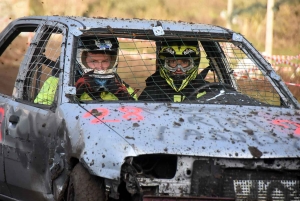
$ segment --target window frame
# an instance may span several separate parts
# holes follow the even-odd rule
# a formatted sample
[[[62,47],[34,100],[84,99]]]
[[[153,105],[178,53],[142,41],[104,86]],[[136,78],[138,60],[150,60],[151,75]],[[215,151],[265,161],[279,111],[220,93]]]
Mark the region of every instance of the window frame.
[[[16,101],[28,104],[28,105],[32,105],[36,107],[43,108],[55,108],[59,103],[61,95],[60,93],[56,93],[54,103],[51,105],[45,105],[32,102],[34,101],[27,100],[26,96],[28,84],[31,82],[27,80],[34,75],[28,76],[28,72],[34,56],[33,56],[37,49],[38,48],[45,47],[47,43],[40,41],[41,37],[45,35],[45,32],[49,29],[55,29],[59,30],[62,35],[62,42],[60,52],[60,63],[59,72],[60,70],[59,77],[59,82],[58,86],[61,86],[62,75],[63,69],[63,63],[65,55],[65,48],[64,46],[66,38],[67,29],[64,25],[57,22],[51,21],[47,21],[35,20],[28,22],[29,21],[24,22],[23,20],[18,21],[20,25],[16,25],[11,28],[14,30],[20,27],[28,28],[32,28],[36,33],[32,39],[26,52],[26,56],[21,63],[14,90],[13,95]],[[60,87],[58,87],[57,92],[61,91]],[[50,33],[46,35],[52,35]]]

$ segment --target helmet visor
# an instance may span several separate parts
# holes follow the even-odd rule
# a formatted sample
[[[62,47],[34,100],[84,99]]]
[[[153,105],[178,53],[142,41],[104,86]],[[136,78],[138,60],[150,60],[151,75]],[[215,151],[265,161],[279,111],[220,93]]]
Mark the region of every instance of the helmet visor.
[[[179,69],[183,72],[185,72],[189,70],[194,67],[194,62],[192,58],[166,58],[165,61],[165,69],[166,67],[169,71],[174,72]]]
[[[112,56],[104,53],[105,52],[101,52],[97,51],[99,52],[86,52],[86,54],[83,54],[82,59],[84,62],[82,63],[86,64],[86,67],[89,68],[94,69],[98,69],[105,70],[110,69],[114,66],[111,65],[116,61],[112,61]]]
[[[87,73],[94,70],[94,74],[97,75],[102,78],[103,77],[112,77],[116,70],[118,62],[118,57],[119,56],[115,55],[106,54],[106,52],[97,50],[93,51],[86,49],[78,49],[77,56],[77,60],[80,65],[83,72],[83,73]]]

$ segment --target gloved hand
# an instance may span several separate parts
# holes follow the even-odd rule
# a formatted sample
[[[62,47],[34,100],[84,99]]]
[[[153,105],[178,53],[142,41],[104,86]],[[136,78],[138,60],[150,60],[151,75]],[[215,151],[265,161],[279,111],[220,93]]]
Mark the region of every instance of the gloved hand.
[[[91,76],[89,76],[93,74],[93,71],[91,71],[86,73],[80,78],[79,78],[75,84],[76,90],[76,94],[80,96],[81,95],[85,92],[90,93],[96,92],[98,89],[99,88],[97,83],[95,82],[95,78]]]
[[[113,87],[110,87],[110,92],[117,96],[119,100],[135,100],[134,97],[134,96],[137,91],[134,91],[131,87],[130,89],[129,85],[124,82],[118,77],[116,75],[116,78],[114,82],[113,83]]]
[[[123,83],[116,80],[115,84],[116,86],[116,90],[112,93],[116,94],[120,93],[121,94],[127,94],[128,92],[126,87]]]

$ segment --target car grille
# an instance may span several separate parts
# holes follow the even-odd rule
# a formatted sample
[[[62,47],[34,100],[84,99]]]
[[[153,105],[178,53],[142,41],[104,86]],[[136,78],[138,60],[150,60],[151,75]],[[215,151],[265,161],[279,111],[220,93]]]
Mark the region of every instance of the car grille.
[[[236,196],[238,200],[243,200],[247,199],[256,200],[300,200],[298,191],[296,190],[299,189],[299,181],[287,180],[235,180],[234,183],[234,191],[236,192]]]
[[[266,201],[279,200],[300,201],[300,194],[299,181],[300,175],[299,171],[283,170],[278,171],[262,169],[249,169],[251,170],[236,168],[225,168],[221,166],[215,165],[211,162],[198,160],[194,162],[191,190],[191,194],[198,196],[234,197],[237,200],[257,201],[262,200]]]
[[[290,172],[279,172],[263,170],[240,170],[232,169],[230,170],[225,170],[225,174],[223,187],[225,196],[236,197],[237,200],[296,200],[300,200],[299,183],[299,176],[297,172],[292,173]]]

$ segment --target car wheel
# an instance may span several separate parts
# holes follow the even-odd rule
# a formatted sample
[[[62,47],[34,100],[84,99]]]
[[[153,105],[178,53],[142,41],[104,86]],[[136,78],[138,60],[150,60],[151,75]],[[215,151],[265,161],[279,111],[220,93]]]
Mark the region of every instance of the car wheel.
[[[103,179],[100,178],[90,174],[89,173],[82,165],[83,164],[78,163],[74,168],[70,175],[70,179],[69,184],[67,191],[67,201],[83,201],[81,200],[90,201],[104,201],[105,199],[105,194],[104,183]]]

